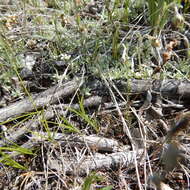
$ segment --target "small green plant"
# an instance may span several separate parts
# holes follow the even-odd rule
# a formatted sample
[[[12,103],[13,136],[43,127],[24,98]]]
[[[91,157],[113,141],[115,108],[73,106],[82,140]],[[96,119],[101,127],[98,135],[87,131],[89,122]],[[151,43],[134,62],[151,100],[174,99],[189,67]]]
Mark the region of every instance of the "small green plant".
[[[48,139],[52,140],[50,139],[52,139],[51,135],[51,131],[47,120],[46,119],[42,119],[41,122],[44,128],[48,135]]]
[[[93,188],[91,188],[92,184],[99,182],[103,180],[103,176],[102,178],[99,174],[98,176],[95,172],[92,172],[91,174],[86,177],[82,186],[81,190],[89,190]],[[100,189],[102,190],[109,190],[113,189],[113,186],[108,186],[106,187]]]
[[[90,190],[91,185],[99,180],[99,176],[93,173],[93,174],[90,175],[86,177],[86,178],[82,186],[82,190]]]
[[[102,190],[112,190],[113,188],[113,186],[108,186],[106,187],[100,189]]]
[[[69,132],[73,132],[71,133],[75,132],[73,133],[79,133],[80,135],[81,131],[66,119],[67,118],[62,117],[61,118],[64,123],[60,124],[58,124],[62,127],[64,127],[64,131],[65,130]]]
[[[120,24],[121,23],[117,22],[115,24],[115,29],[112,40],[112,55],[114,59],[118,59],[119,55],[119,34]]]
[[[186,13],[189,13],[190,5],[190,1],[188,0],[182,0],[181,3],[183,7],[183,11]]]
[[[149,17],[150,23],[153,29],[153,34],[156,34],[160,32],[160,31],[164,26],[168,20],[169,16],[169,8],[173,5],[179,1],[177,0],[146,0],[147,4],[148,2]]]
[[[11,158],[8,154],[2,153],[2,158],[0,159],[0,163],[5,164],[3,165],[11,166],[11,167],[23,170],[26,170],[27,168],[23,166]]]
[[[91,188],[91,186],[92,184],[97,182],[101,180],[100,176],[94,173],[91,174],[85,178],[85,180],[82,186],[82,190],[90,190]]]
[[[3,124],[9,123],[13,121],[15,121],[21,119],[23,120],[18,123],[23,123],[28,120],[32,118],[32,116],[37,115],[35,114],[39,113],[39,111],[37,112],[32,112],[24,114],[20,116],[14,117],[2,122],[0,122],[0,125],[5,125]],[[19,124],[17,124],[12,127],[15,127]]]
[[[21,147],[17,145],[13,146],[5,147],[0,147],[0,151],[4,150],[7,151],[15,151],[20,153],[23,154],[33,155],[32,151],[29,149]]]
[[[61,128],[64,132],[75,133],[79,133],[80,135],[81,131],[71,123],[64,117],[63,116],[59,118],[63,121],[63,123],[59,123],[59,124],[55,122],[48,121],[48,123],[56,125],[59,125],[60,128],[61,126]]]
[[[78,110],[68,107],[68,110],[74,113],[78,116],[80,117],[89,125],[97,132],[99,131],[99,126],[96,120],[89,117],[89,116],[85,111],[83,102],[83,98],[81,98],[81,101],[80,99],[79,104],[80,110]]]
[[[61,5],[59,0],[47,0],[46,2],[48,6],[48,8],[60,9]]]
[[[124,5],[125,5],[124,8],[125,6],[124,13],[124,18],[126,23],[128,23],[128,19],[130,11],[130,2],[132,1],[128,0],[125,0]]]
[[[1,163],[5,165],[10,166],[14,168],[25,170],[27,169],[26,167],[20,164],[12,158],[11,157],[10,155],[4,152],[4,151],[15,152],[16,152],[23,155],[26,154],[30,155],[34,155],[34,154],[31,150],[21,147],[17,145],[13,146],[5,147],[0,147],[0,156],[1,154],[0,163]]]

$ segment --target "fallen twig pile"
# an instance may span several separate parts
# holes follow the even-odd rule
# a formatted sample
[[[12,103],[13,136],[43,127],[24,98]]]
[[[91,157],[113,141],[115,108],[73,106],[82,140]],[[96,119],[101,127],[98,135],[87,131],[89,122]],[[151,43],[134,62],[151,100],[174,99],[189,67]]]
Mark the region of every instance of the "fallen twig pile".
[[[43,153],[43,167],[47,167],[51,171],[56,171],[65,175],[77,175],[82,176],[87,174],[91,171],[98,170],[104,171],[113,170],[120,168],[136,168],[137,175],[147,157],[147,151],[152,149],[155,143],[158,151],[162,151],[162,147],[157,145],[165,143],[168,139],[164,141],[164,138],[170,130],[164,120],[164,112],[172,107],[178,110],[184,108],[190,94],[190,82],[186,81],[170,80],[161,81],[159,80],[122,80],[109,81],[109,84],[112,89],[110,92],[109,86],[99,79],[90,82],[78,79],[64,83],[60,86],[55,86],[39,94],[32,96],[1,109],[0,110],[0,119],[3,123],[8,125],[13,122],[26,117],[30,112],[35,111],[30,119],[18,125],[17,129],[13,128],[3,130],[0,146],[5,147],[9,145],[19,144],[21,148],[33,149],[41,144],[46,149],[46,153]],[[88,126],[94,124],[92,119],[96,120],[101,117],[108,121],[104,122],[105,127],[100,128],[100,133],[96,135],[92,135],[96,130],[92,128],[87,130]],[[135,127],[128,126],[129,122],[123,115],[126,110],[126,105],[130,105],[131,109],[129,113],[134,115],[139,124]],[[104,133],[107,129],[109,135],[110,130],[118,131],[114,127],[116,121],[118,125],[127,125],[118,130],[122,138],[114,139]],[[84,96],[82,88],[88,88],[91,95],[86,98],[82,102],[76,103],[76,96]],[[8,155],[15,158],[19,157],[19,153],[15,151],[11,152],[7,151]],[[156,129],[152,127],[151,121],[159,122],[161,127]],[[81,127],[80,131],[85,131],[78,134],[71,132],[75,127]],[[161,157],[155,153],[151,153],[147,158],[156,157],[158,161]],[[122,122],[110,118],[110,112],[112,117],[118,115]],[[164,132],[163,139],[159,139],[157,132]],[[126,93],[132,100],[125,101]],[[108,96],[111,91],[114,102]],[[70,129],[71,131],[66,132],[65,129]],[[115,103],[117,97],[117,106]],[[137,176],[139,181],[142,180]],[[67,128],[63,128],[67,125]]]

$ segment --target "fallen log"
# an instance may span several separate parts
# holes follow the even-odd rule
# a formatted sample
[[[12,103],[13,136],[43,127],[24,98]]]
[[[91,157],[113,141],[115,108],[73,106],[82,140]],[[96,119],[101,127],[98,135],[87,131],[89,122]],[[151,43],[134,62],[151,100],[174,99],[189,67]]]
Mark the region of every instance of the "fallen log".
[[[0,109],[0,122],[2,122],[10,118],[12,119],[13,118],[32,111],[35,110],[37,111],[40,108],[45,107],[49,105],[53,104],[59,101],[59,99],[61,99],[65,97],[67,97],[72,94],[79,88],[82,83],[81,78],[80,80],[76,79],[73,80],[68,82],[67,82],[59,86],[59,85],[54,86],[43,92],[39,94],[34,95],[26,98],[25,99],[18,102],[16,102],[4,108]]]
[[[99,151],[107,153],[111,153],[121,151],[128,149],[129,149],[129,146],[123,146],[116,140],[108,138],[96,136],[97,135],[92,135],[88,136],[84,135],[66,135],[62,133],[53,133],[53,132],[49,134],[45,132],[33,132],[31,137],[29,137],[29,140],[20,147],[32,150],[31,149],[40,144],[45,142],[45,143],[50,145],[51,147],[52,141],[49,142],[46,140],[50,138],[54,140],[62,147],[68,146],[74,148],[74,147],[81,148],[88,148],[92,150],[90,151]],[[8,154],[12,157],[14,157],[20,154],[20,153],[15,151]]]
[[[132,165],[134,167],[135,160],[137,160],[141,157],[143,153],[143,152],[142,148],[137,151],[126,151],[118,152],[106,155],[100,154],[97,155],[99,156],[90,156],[87,158],[81,159],[78,163],[76,160],[72,159],[64,158],[64,157],[60,160],[49,157],[47,161],[48,168],[52,170],[54,170],[58,172],[63,173],[70,175],[85,175],[89,173],[90,171],[99,170],[106,170],[122,168],[126,168]]]
[[[24,113],[30,112],[51,104],[58,102],[58,99],[62,98],[67,97],[73,93],[82,83],[80,78],[76,80],[70,81],[60,86],[57,85],[41,93],[12,104],[4,108],[0,109],[0,123],[10,118],[15,118],[13,117],[19,116]],[[129,79],[131,80],[122,79],[120,80],[114,80],[113,83],[119,90],[122,93],[136,94],[139,93],[146,93],[148,89],[153,93],[159,94],[164,97],[173,97],[183,99],[189,99],[190,95],[190,82],[186,80],[177,80],[173,79],[161,80],[153,80],[151,79],[145,80]],[[93,81],[87,81],[85,86],[90,89],[90,93],[98,95],[105,96],[109,95],[109,91],[103,81],[97,79]]]
[[[190,96],[190,81],[186,80],[178,80],[174,79],[158,80],[148,79],[144,80],[132,79],[126,80],[128,79],[118,79],[112,81],[112,84],[116,86],[116,87],[121,93],[138,94],[146,93],[149,89],[153,93],[159,94],[164,97],[173,97],[183,99],[189,98]],[[97,79],[93,81],[89,81],[86,86],[93,92],[100,95],[104,95],[109,93],[109,91],[106,87],[104,83],[104,82],[99,79]]]
[[[112,139],[103,137],[100,137],[96,135],[88,135],[90,136],[82,135],[66,135],[62,133],[52,133],[48,134],[43,132],[34,132],[30,138],[30,140],[35,141],[42,142],[48,139],[50,134],[52,138],[52,139],[57,140],[55,141],[59,142],[60,146],[64,147],[64,146],[68,145],[71,147],[88,147],[93,150],[93,149],[98,151],[105,152],[116,152],[122,149],[120,145],[117,140]]]
[[[126,168],[130,167],[134,167],[135,161],[141,158],[144,151],[143,149],[139,149],[135,151],[130,151],[128,150],[129,146],[124,147],[126,146],[119,147],[118,141],[102,137],[96,137],[92,139],[93,136],[84,136],[82,137],[78,137],[79,142],[86,141],[87,146],[92,146],[92,144],[99,142],[98,146],[99,150],[107,150],[111,148],[113,152],[114,151],[114,147],[119,150],[123,150],[121,151],[109,154],[104,154],[96,153],[95,155],[87,156],[78,160],[74,159],[75,157],[66,156],[65,158],[64,156],[58,157],[53,157],[49,155],[47,158],[47,165],[50,170],[53,170],[57,172],[66,174],[67,175],[77,175],[82,176],[87,174],[92,171],[99,170],[108,171],[111,169]],[[35,138],[31,138],[28,142],[24,143],[21,147],[29,149],[31,149],[35,146],[39,145],[39,141],[44,141],[44,139],[43,138],[39,138],[33,137]],[[14,151],[9,154],[10,157],[15,157],[19,155],[19,153]],[[60,135],[58,133],[55,137],[59,142],[60,136],[62,139],[62,134]],[[50,142],[46,142],[46,143],[50,144],[52,143]],[[69,143],[68,141],[68,145],[70,145]],[[110,147],[113,146],[113,148]],[[102,142],[103,144],[100,143]],[[109,147],[108,149],[106,148]]]

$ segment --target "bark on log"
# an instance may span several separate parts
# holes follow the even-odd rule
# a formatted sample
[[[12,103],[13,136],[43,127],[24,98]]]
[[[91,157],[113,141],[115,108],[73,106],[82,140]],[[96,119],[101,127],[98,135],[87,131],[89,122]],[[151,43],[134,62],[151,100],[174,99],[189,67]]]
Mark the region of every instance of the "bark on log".
[[[83,175],[87,174],[91,171],[98,170],[104,170],[117,169],[120,167],[122,168],[129,167],[129,165],[133,165],[134,167],[135,159],[139,159],[143,152],[143,150],[139,150],[135,152],[133,151],[126,151],[114,153],[107,155],[103,155],[96,157],[90,157],[84,160],[83,158],[79,163],[75,160],[68,160],[67,157],[64,161],[64,158],[60,160],[51,158],[49,157],[47,163],[48,161],[48,168],[56,171],[62,173],[74,175]]]
[[[163,80],[155,80],[149,79],[145,80],[131,79],[128,80],[124,79],[118,79],[113,81],[113,82],[117,88],[118,88],[121,93],[128,93],[133,94],[140,93],[146,93],[148,89],[149,90],[153,91],[151,92],[160,93],[162,96],[167,97],[173,97],[178,98],[185,99],[190,97],[190,81],[184,80],[169,79]],[[90,88],[92,92],[96,93],[97,94],[104,95],[109,92],[104,83],[100,80],[97,79],[95,80],[87,83],[88,88]]]
[[[38,110],[38,109],[54,103],[58,102],[58,100],[62,98],[67,97],[75,92],[82,82],[80,80],[74,79],[76,80],[70,81],[60,86],[56,85],[57,86],[52,87],[45,91],[39,94],[35,95],[32,96],[18,102],[12,104],[4,108],[0,109],[0,122],[7,120],[9,118],[13,118],[17,116],[19,116],[24,113],[30,112],[34,110]]]
[[[52,133],[51,136],[53,139],[60,143],[60,144],[63,148],[65,145],[69,145],[71,147],[88,147],[95,150],[99,151],[108,152],[116,152],[122,149],[117,140],[97,136],[93,135],[88,136],[82,135],[83,136],[75,135],[67,135],[60,133]],[[47,133],[41,132],[34,132],[31,137],[30,139],[34,141],[42,142],[46,140],[49,137]]]

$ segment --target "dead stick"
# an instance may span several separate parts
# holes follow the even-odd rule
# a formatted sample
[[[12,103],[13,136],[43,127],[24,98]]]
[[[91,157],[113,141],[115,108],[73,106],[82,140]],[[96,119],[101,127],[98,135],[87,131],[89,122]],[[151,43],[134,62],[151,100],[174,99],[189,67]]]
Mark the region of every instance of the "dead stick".
[[[119,150],[122,150],[120,145],[117,140],[101,137],[94,135],[87,136],[85,135],[66,135],[62,133],[52,133],[48,134],[45,132],[33,132],[31,137],[29,138],[34,141],[42,142],[48,139],[49,137],[49,135],[55,140],[60,143],[60,144],[63,148],[65,145],[69,145],[71,147],[88,147],[95,150],[107,152],[115,152]]]
[[[30,112],[34,110],[38,110],[38,109],[48,105],[56,103],[60,99],[64,97],[66,97],[74,93],[79,87],[81,83],[81,80],[77,80],[75,79],[72,81],[70,81],[60,86],[56,85],[57,86],[52,87],[45,91],[39,94],[26,98],[25,99],[18,102],[12,104],[4,108],[0,109],[0,120],[1,122],[11,118],[11,119],[22,114]]]
[[[135,159],[139,159],[143,152],[143,150],[140,150],[136,151],[126,151],[113,153],[108,155],[104,155],[97,157],[89,157],[79,162],[76,162],[76,160],[61,159],[63,160],[60,163],[58,159],[52,159],[48,158],[48,165],[49,169],[55,170],[59,172],[63,172],[67,174],[76,175],[76,174],[81,175],[87,174],[91,171],[98,170],[106,170],[122,168],[129,167],[129,165],[133,164],[134,166],[134,161]]]

